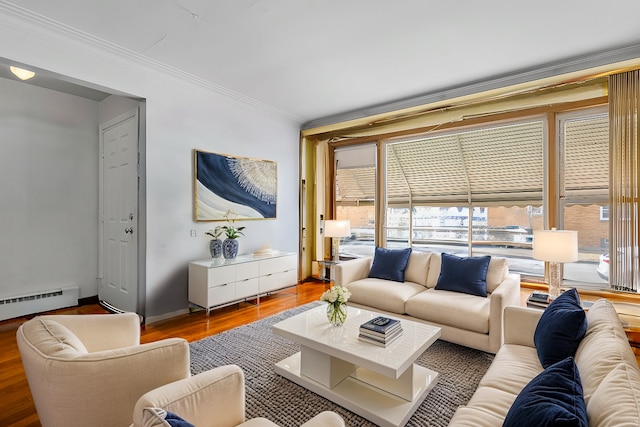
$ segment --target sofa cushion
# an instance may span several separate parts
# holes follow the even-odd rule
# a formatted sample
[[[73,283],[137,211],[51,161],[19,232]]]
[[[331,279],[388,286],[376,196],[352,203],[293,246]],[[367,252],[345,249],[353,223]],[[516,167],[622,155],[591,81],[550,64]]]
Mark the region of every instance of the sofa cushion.
[[[541,364],[545,368],[568,357],[573,357],[587,329],[587,322],[585,312],[581,306],[578,291],[574,288],[563,293],[548,306],[540,318],[534,333],[534,341]]]
[[[590,425],[601,427],[634,426],[640,426],[640,372],[637,367],[624,363],[620,363],[606,376],[589,400],[587,407]]]
[[[481,298],[468,294],[431,289],[425,290],[409,298],[406,302],[406,313],[417,318],[462,329],[485,334],[489,333],[490,298]]]
[[[480,382],[478,386],[501,390],[513,395],[513,399],[507,403],[507,408],[512,405],[513,400],[528,383],[535,377],[543,371],[538,358],[535,348],[521,345],[508,344],[504,344],[496,354],[494,360]],[[507,413],[504,411],[503,416]]]
[[[504,280],[508,276],[509,272],[509,268],[508,261],[506,258],[492,256],[489,264],[486,277],[486,281],[487,293],[492,293]]]
[[[427,280],[429,268],[430,260],[432,253],[428,252],[411,251],[405,272],[405,281],[413,282],[425,286],[427,285]]]
[[[411,248],[407,248],[398,250],[394,250],[378,247],[376,247],[373,262],[368,277],[383,279],[399,282],[405,282],[405,271],[411,252]]]
[[[552,365],[547,368],[524,387],[515,400],[504,420],[503,426],[507,427],[514,426],[522,427],[533,426],[588,426],[586,406],[582,394],[582,390],[579,372],[572,357],[569,357]]]
[[[436,286],[440,273],[441,265],[442,261],[442,257],[441,253],[432,252],[429,262],[429,269],[427,277],[427,288],[433,288]]]
[[[442,261],[440,273],[435,289],[464,293],[483,297],[487,297],[486,284],[486,277],[491,256],[473,257],[460,257],[442,252]]]
[[[395,283],[391,283],[387,280],[374,278],[367,278],[352,282],[346,285],[351,294],[349,302],[365,305],[374,309],[378,309],[400,314],[405,314],[405,303],[408,299],[421,292],[426,291],[423,286],[413,282]]]
[[[609,301],[602,299],[592,305],[587,314],[588,327],[585,335],[576,352],[575,359],[580,372],[583,372],[583,387],[585,400],[589,405],[591,397],[604,379],[613,369],[622,363],[637,364],[635,356],[629,345],[628,340],[614,307]]]

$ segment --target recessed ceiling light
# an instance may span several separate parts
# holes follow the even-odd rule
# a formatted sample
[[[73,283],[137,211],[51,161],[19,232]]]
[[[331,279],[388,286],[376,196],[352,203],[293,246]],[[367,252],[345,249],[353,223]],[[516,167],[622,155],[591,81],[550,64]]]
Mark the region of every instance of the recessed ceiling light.
[[[10,71],[20,79],[23,80],[27,80],[32,78],[35,76],[35,72],[27,70],[12,66],[10,66]]]

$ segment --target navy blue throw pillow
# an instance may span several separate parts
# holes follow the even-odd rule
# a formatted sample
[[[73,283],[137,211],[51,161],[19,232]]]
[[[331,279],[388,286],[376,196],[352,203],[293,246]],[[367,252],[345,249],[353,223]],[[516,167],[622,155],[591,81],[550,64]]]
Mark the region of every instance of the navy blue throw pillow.
[[[491,256],[473,257],[460,257],[442,252],[441,271],[435,289],[438,290],[444,290],[469,294],[483,297],[487,297],[486,286],[486,277]]]
[[[164,420],[168,422],[170,426],[175,427],[195,427],[195,426],[174,413],[170,412],[167,411],[166,419]]]
[[[586,332],[587,326],[586,314],[581,306],[578,291],[574,288],[565,292],[549,304],[540,318],[534,333],[534,342],[541,364],[545,368],[568,357],[573,357]]]
[[[404,274],[411,252],[411,248],[407,248],[399,250],[392,250],[380,247],[376,247],[373,262],[368,277],[390,280],[400,282],[404,282]]]
[[[581,382],[578,370],[572,356],[548,367],[525,386],[514,401],[504,420],[503,427],[512,427],[571,426],[584,427],[588,426],[588,420]]]

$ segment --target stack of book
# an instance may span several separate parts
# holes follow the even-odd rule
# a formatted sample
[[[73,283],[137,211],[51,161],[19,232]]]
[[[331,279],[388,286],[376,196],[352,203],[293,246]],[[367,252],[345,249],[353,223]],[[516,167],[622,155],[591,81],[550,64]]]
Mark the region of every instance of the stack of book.
[[[359,331],[359,339],[372,344],[384,347],[399,338],[403,332],[401,322],[398,320],[379,316],[361,325]]]
[[[527,300],[527,307],[535,307],[546,308],[549,304],[549,293],[544,292],[533,291]]]

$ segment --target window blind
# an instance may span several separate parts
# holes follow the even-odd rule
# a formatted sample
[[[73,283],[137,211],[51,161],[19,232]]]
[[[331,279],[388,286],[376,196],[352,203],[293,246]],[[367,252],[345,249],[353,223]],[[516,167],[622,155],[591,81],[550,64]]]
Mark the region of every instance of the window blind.
[[[388,144],[386,164],[388,204],[401,203],[411,200],[413,204],[438,204],[497,203],[522,204],[541,203],[543,191],[543,154],[544,130],[542,119],[528,122],[488,126],[476,129],[395,142]]]
[[[607,112],[592,115],[565,119],[561,120],[561,133],[563,145],[560,150],[561,166],[561,196],[567,201],[577,201],[587,199],[608,201],[609,189],[609,118]]]

